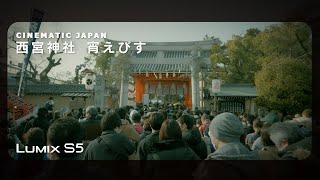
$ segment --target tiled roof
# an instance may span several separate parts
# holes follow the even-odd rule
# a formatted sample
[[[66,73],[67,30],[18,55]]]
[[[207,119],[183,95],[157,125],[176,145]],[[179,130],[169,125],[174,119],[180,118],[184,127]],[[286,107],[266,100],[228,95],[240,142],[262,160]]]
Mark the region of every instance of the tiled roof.
[[[85,85],[83,84],[33,84],[31,85],[27,85],[25,92],[27,94],[55,94],[74,93],[87,93],[89,92],[85,89]],[[15,91],[19,90],[18,89],[18,86],[8,86],[8,89]]]
[[[90,93],[65,93],[60,96],[67,97],[89,97],[90,95]]]
[[[241,96],[250,97],[254,97],[258,96],[256,91],[256,87],[251,84],[222,84],[221,87],[221,92],[217,94],[218,97],[229,96]],[[214,96],[214,95],[210,88],[210,96]]]
[[[191,56],[191,51],[177,51],[172,50],[168,51],[163,51],[163,56],[162,53],[160,58],[168,59],[171,58],[175,58],[175,59],[179,58],[183,59],[184,58],[190,58]],[[143,51],[138,54],[135,52],[137,52],[136,50],[132,50],[131,52],[132,56],[134,56],[137,58],[157,58],[158,52],[159,51]],[[203,50],[202,52],[202,56],[206,58],[209,58],[210,56],[210,50]]]
[[[188,64],[133,64],[132,67],[132,71],[135,72],[147,72],[145,71],[152,72],[180,72],[191,72],[191,66]],[[211,71],[212,70],[210,65],[207,65],[206,69],[207,71]]]

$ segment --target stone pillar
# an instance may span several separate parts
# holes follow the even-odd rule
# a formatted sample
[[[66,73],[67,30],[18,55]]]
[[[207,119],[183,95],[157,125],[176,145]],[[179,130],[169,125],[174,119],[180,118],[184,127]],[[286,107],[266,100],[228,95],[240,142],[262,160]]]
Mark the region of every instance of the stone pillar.
[[[193,64],[191,74],[192,94],[192,110],[196,109],[194,108],[196,107],[200,108],[200,103],[199,99],[200,101],[199,92],[199,76],[198,69],[195,64],[194,66]]]
[[[127,74],[122,70],[121,77],[121,85],[120,96],[120,100],[119,107],[122,107],[128,105],[128,92],[129,82],[129,78]]]

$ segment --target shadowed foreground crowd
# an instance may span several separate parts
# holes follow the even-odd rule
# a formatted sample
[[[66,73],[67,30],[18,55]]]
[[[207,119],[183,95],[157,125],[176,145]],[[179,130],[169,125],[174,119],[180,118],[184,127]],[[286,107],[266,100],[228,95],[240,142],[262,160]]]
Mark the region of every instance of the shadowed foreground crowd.
[[[8,152],[11,158],[17,160],[63,160],[67,159],[78,160],[300,160],[307,159],[311,153],[312,115],[311,109],[307,109],[293,117],[282,117],[277,113],[272,111],[265,116],[257,116],[244,114],[238,115],[228,112],[219,113],[198,110],[192,111],[188,109],[176,110],[149,108],[133,109],[125,107],[101,113],[99,109],[91,106],[86,108],[85,114],[80,113],[74,116],[71,113],[61,118],[57,112],[51,118],[46,107],[39,108],[37,116],[24,121],[17,125],[13,120],[9,118],[9,131],[7,140],[9,147]],[[60,153],[46,153],[20,154],[16,153],[17,143],[22,151],[25,147],[40,146],[59,146]],[[75,153],[64,153],[64,143],[83,143],[83,152],[79,154]]]

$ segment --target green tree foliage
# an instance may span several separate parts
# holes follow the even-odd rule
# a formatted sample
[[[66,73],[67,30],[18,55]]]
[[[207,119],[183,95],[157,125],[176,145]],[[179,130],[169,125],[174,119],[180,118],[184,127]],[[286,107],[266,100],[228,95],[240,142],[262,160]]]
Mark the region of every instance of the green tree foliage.
[[[304,60],[298,59],[280,58],[282,59],[275,59],[267,64],[265,63],[262,67],[261,71],[257,72],[255,80],[257,91],[259,96],[256,100],[257,104],[263,107],[265,107],[271,110],[274,109],[278,109],[282,111],[287,111],[290,113],[300,113],[306,108],[311,108],[311,103],[312,99],[311,95],[312,91],[312,74],[310,63]]]
[[[311,31],[307,24],[303,23],[291,23],[281,23],[268,26],[265,30],[261,31],[257,29],[248,29],[243,36],[236,35],[226,43],[212,46],[212,51],[211,58],[213,70],[211,77],[225,80],[226,83],[255,83],[259,96],[257,100],[258,105],[264,107],[271,109],[287,110],[296,113],[301,113],[303,109],[311,106],[311,70],[312,64],[311,57],[312,53],[311,38]]]
[[[257,57],[260,53],[259,49],[255,48],[254,38],[261,32],[257,29],[248,29],[246,33],[243,37],[241,36],[233,36],[233,39],[221,45],[217,44],[213,46],[211,52],[212,52],[211,59],[214,71],[212,77],[222,79],[227,83],[254,83],[254,75],[256,71],[257,71],[259,67],[256,61]]]

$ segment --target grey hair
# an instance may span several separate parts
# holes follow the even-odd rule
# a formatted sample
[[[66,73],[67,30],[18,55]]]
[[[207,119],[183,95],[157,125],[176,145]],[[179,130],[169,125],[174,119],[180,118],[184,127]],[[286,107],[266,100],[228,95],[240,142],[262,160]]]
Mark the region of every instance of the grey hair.
[[[88,112],[92,117],[96,117],[98,115],[98,111],[96,107],[92,106],[88,106],[90,107],[87,107],[86,112]]]
[[[286,140],[287,141],[289,145],[294,143],[302,139],[303,137],[301,134],[299,126],[295,124],[290,123],[276,122],[278,123],[274,123],[268,130],[269,134],[270,134],[270,138],[276,145],[280,145],[280,143],[284,140]]]

